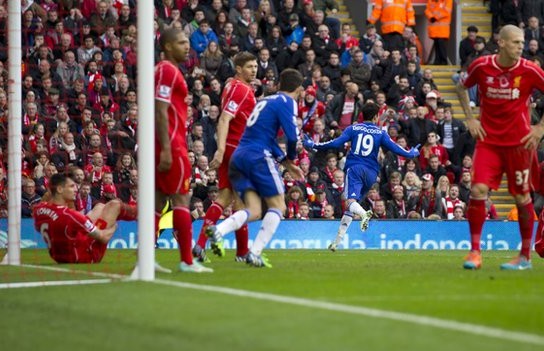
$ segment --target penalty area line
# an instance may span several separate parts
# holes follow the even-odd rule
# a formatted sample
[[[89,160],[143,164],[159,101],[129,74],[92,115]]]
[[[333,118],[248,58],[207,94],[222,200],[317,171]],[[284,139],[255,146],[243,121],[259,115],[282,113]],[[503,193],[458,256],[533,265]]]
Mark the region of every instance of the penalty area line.
[[[286,296],[217,286],[196,284],[166,280],[162,279],[157,279],[151,282],[151,283],[223,294],[241,297],[246,297],[258,300],[269,301],[318,309],[390,320],[420,325],[492,338],[542,346],[544,346],[544,336],[521,332],[511,331],[503,329],[439,318],[406,313],[383,310],[372,308],[357,306]]]

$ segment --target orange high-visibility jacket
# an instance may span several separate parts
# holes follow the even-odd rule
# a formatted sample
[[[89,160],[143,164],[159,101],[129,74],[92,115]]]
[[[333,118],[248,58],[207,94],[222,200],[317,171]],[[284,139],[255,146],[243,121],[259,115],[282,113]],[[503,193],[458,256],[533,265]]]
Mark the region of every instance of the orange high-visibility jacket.
[[[415,14],[411,0],[374,0],[374,7],[368,21],[374,25],[379,19],[381,23],[381,30],[382,34],[387,34],[396,32],[402,34],[404,30],[405,26],[415,26]]]
[[[450,30],[452,7],[452,0],[428,0],[425,12],[425,16],[429,19],[428,28],[428,33],[430,38],[439,38],[450,39]],[[433,18],[437,19],[434,23],[430,21]]]

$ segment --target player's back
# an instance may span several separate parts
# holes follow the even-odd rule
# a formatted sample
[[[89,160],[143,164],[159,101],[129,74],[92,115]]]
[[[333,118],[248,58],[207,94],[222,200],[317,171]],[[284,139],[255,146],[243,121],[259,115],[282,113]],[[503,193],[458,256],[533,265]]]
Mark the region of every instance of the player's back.
[[[387,146],[387,141],[392,142],[386,131],[371,123],[360,123],[348,127],[346,131],[351,142],[351,147],[346,159],[346,167],[350,167],[356,165],[362,165],[379,173],[380,166],[378,160],[379,151],[381,146]]]
[[[188,107],[185,101],[188,92],[188,88],[182,73],[177,67],[167,60],[158,63],[155,68],[155,99],[169,104],[168,114],[169,124],[169,135],[171,142],[172,151],[182,151],[187,150],[186,139],[185,137],[187,133],[186,128]]]
[[[77,261],[78,250],[87,245],[81,245],[85,243],[91,238],[86,234],[92,232],[95,228],[94,224],[87,217],[80,213],[65,206],[61,206],[46,202],[43,202],[34,207],[34,221],[35,229],[41,233],[44,240],[48,246],[51,256],[58,262],[73,262]]]
[[[240,142],[239,148],[262,149],[271,151],[277,146],[276,137],[281,126],[288,138],[297,138],[296,123],[296,117],[298,109],[297,105],[294,99],[287,95],[282,93],[278,93],[261,99],[257,104],[247,122],[247,126]]]
[[[226,143],[231,146],[236,147],[239,143],[246,126],[247,121],[255,106],[256,102],[253,89],[251,86],[237,78],[232,78],[226,85],[222,94],[221,108],[222,112],[229,114],[234,117],[230,122]]]

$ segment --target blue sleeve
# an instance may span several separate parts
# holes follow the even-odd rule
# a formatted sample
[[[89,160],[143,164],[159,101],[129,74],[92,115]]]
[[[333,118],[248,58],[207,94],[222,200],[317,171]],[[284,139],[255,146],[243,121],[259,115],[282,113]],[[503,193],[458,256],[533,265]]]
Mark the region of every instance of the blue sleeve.
[[[284,102],[280,104],[278,111],[280,123],[283,130],[287,139],[287,158],[291,160],[296,159],[297,155],[296,147],[298,140],[298,130],[296,122],[297,110],[296,102],[292,99],[288,99],[283,96],[280,98],[284,99]]]
[[[343,147],[345,143],[351,140],[352,129],[351,125],[350,127],[346,128],[342,134],[337,138],[333,140],[327,142],[319,143],[314,144],[314,149],[318,150],[322,150],[333,149]]]
[[[382,135],[381,142],[381,146],[382,146],[396,154],[404,157],[411,158],[412,158],[412,155],[406,150],[401,147],[393,141],[392,141],[390,137],[387,133],[383,133]]]
[[[275,142],[272,146],[272,151],[271,149],[272,155],[276,161],[281,163],[286,156],[286,155],[280,147]]]

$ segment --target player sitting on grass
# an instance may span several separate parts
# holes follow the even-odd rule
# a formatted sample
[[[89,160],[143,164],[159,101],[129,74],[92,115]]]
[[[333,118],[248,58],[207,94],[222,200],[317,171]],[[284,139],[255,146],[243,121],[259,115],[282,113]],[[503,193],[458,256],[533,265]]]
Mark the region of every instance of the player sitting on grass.
[[[33,210],[35,227],[41,234],[48,247],[50,255],[57,263],[100,263],[105,253],[107,244],[115,232],[117,220],[135,220],[137,215],[137,207],[122,203],[119,199],[112,200],[105,204],[99,203],[86,215],[68,207],[76,198],[76,183],[70,178],[62,174],[56,174],[51,177],[49,186],[52,198],[47,202],[43,202],[35,206]]]
[[[361,230],[366,232],[372,214],[371,210],[365,211],[358,202],[369,190],[376,181],[380,170],[380,165],[378,161],[378,154],[381,146],[401,156],[409,158],[414,158],[419,156],[418,146],[408,151],[392,141],[387,132],[377,126],[379,106],[374,103],[366,103],[362,109],[364,123],[352,125],[345,129],[341,136],[331,141],[320,143],[314,143],[312,139],[305,135],[303,144],[306,148],[320,150],[341,148],[346,142],[351,141],[351,146],[345,165],[345,183],[343,197],[347,199],[345,211],[341,219],[337,235],[334,241],[329,247],[330,251],[335,251],[338,245],[342,240],[350,225],[355,214],[361,217]]]

